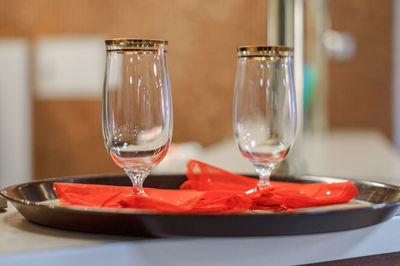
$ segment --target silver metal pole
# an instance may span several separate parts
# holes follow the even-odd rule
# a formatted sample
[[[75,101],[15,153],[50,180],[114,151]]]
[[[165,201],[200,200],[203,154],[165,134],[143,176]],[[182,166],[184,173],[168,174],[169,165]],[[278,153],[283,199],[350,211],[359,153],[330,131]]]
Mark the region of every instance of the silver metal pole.
[[[268,6],[267,41],[268,45],[294,46],[294,12],[295,0],[269,0]]]
[[[298,116],[297,137],[297,141],[287,159],[288,169],[282,171],[289,173],[296,173],[305,172],[305,163],[301,156],[303,133],[303,121],[304,117],[303,104],[304,62],[304,0],[269,0],[268,5],[267,32],[267,45],[273,45],[290,46],[294,47],[294,74],[296,93]]]

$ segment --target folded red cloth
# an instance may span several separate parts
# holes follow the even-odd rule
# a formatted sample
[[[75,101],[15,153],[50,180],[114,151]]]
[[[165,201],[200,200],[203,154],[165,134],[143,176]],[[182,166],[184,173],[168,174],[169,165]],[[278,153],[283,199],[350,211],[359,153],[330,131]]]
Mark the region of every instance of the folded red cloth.
[[[296,208],[302,208],[335,204],[346,203],[357,195],[358,191],[352,182],[327,184],[325,183],[301,184],[277,182],[271,182],[272,186],[267,189],[248,194],[244,193],[257,185],[259,180],[238,175],[198,161],[193,160],[188,163],[187,174],[188,180],[182,184],[180,190],[175,190],[144,188],[145,192],[149,197],[129,195],[132,188],[128,187],[66,183],[54,183],[53,188],[60,202],[65,205],[80,206],[142,209],[165,213],[219,213],[223,214],[238,213],[248,210],[263,210],[267,209],[292,211]]]

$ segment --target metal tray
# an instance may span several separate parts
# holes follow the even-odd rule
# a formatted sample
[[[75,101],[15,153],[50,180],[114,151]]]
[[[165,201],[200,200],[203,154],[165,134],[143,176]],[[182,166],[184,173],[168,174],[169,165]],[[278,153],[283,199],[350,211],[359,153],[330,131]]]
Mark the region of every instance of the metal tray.
[[[94,233],[159,237],[164,236],[252,236],[285,235],[329,232],[353,229],[374,225],[389,219],[398,212],[400,205],[400,187],[380,183],[364,181],[353,181],[359,190],[358,196],[349,203],[325,207],[298,209],[296,213],[263,211],[231,215],[179,214],[158,214],[142,212],[131,209],[90,208],[82,207],[70,207],[60,206],[52,189],[53,182],[79,183],[130,186],[130,181],[126,176],[118,175],[102,175],[96,176],[58,178],[31,182],[23,184],[10,186],[2,190],[0,194],[14,205],[21,214],[29,221],[46,226],[62,229]],[[151,175],[146,179],[145,186],[170,189],[177,188],[187,178],[183,175]],[[331,183],[348,181],[346,179],[310,176],[297,177],[283,176],[276,176],[271,179],[277,181],[300,183],[311,183],[320,182]]]

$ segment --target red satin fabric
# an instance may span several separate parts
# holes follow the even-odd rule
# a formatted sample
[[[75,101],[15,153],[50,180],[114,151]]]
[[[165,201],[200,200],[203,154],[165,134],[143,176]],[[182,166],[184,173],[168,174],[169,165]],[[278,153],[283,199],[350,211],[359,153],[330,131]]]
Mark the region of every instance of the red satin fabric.
[[[271,182],[272,186],[267,189],[248,194],[244,193],[258,184],[256,179],[241,176],[198,161],[193,160],[188,163],[187,176],[188,180],[182,184],[180,190],[175,190],[144,188],[145,192],[149,197],[129,195],[131,188],[127,187],[68,183],[54,183],[53,188],[60,202],[65,205],[77,206],[143,209],[156,212],[167,213],[218,213],[223,214],[238,213],[250,210],[264,210],[268,209],[294,211],[293,209],[344,203],[349,201],[357,195],[358,191],[352,182],[328,184],[324,183],[306,184],[301,184],[277,182]]]

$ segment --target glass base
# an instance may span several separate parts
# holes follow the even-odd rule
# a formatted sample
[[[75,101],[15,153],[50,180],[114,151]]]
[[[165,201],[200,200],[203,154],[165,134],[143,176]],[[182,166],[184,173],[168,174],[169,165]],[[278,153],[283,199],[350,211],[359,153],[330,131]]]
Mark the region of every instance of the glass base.
[[[261,185],[259,184],[255,187],[245,192],[245,194],[250,194],[261,191],[267,191],[272,189],[273,187],[269,182],[268,185]]]

